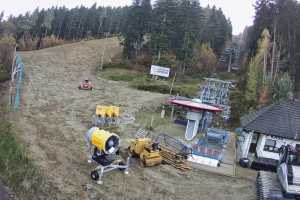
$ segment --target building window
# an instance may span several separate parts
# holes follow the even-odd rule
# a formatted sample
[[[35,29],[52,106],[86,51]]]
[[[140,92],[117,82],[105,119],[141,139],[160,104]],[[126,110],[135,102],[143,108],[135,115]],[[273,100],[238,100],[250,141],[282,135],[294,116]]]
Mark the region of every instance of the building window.
[[[265,151],[277,153],[279,152],[279,150],[276,146],[276,140],[268,139],[265,141],[264,149],[263,150]]]

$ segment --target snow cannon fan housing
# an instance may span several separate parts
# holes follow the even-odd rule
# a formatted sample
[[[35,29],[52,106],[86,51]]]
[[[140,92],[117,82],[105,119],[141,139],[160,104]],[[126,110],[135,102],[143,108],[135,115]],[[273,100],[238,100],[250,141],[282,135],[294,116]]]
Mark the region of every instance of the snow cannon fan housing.
[[[99,151],[104,153],[108,155],[110,154],[114,154],[118,149],[119,145],[119,136],[116,135],[116,134],[105,131],[104,130],[96,129],[93,133],[92,135],[91,142]]]
[[[119,141],[120,139],[118,135],[102,130],[98,128],[92,128],[92,132],[91,130],[90,135],[88,138],[90,139],[90,143],[94,146],[95,146],[92,158],[97,162],[100,164],[105,166],[110,164],[115,160],[116,154],[116,153],[119,149]]]

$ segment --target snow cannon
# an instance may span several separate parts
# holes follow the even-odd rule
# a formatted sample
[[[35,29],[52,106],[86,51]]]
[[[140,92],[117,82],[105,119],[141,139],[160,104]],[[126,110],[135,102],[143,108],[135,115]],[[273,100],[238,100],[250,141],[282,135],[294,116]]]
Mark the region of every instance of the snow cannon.
[[[113,133],[108,132],[104,130],[99,130],[101,129],[95,127],[91,129],[90,129],[87,134],[87,139],[90,143],[91,145],[95,146],[100,153],[107,154],[115,154],[119,147],[119,140],[120,140],[119,136]]]
[[[119,144],[120,140],[119,136],[114,133],[111,133],[104,130],[100,130],[97,126],[92,128],[86,133],[86,138],[88,146],[88,156],[90,160],[90,158],[99,164],[91,173],[91,178],[99,183],[97,184],[102,184],[102,178],[104,174],[110,171],[117,169],[124,171],[125,174],[128,174],[129,160],[129,156],[126,161],[119,155]]]

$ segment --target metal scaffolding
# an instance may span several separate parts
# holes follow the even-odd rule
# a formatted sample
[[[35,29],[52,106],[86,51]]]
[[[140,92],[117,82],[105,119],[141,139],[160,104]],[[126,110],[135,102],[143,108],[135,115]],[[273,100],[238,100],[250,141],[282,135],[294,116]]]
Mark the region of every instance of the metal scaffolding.
[[[230,89],[234,87],[231,81],[225,81],[213,78],[206,78],[204,79],[208,82],[206,84],[200,88],[200,90],[198,94],[198,98],[201,99],[202,103],[204,103],[222,108],[223,109],[222,116],[226,120],[230,118],[230,99],[229,101],[230,95]]]

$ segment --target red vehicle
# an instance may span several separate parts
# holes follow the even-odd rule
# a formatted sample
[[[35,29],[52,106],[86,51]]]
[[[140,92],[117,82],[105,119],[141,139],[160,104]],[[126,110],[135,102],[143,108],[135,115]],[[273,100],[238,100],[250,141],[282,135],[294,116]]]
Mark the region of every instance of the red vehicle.
[[[84,80],[86,81],[81,82],[78,88],[81,90],[92,90],[93,89],[93,85],[92,84],[89,80]]]

